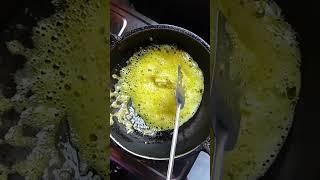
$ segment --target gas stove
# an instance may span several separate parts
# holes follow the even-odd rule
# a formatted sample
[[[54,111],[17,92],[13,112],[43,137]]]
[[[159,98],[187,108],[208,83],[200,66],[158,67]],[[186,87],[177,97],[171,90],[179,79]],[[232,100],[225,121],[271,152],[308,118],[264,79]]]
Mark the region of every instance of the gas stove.
[[[133,180],[147,179],[160,180],[165,179],[168,165],[168,161],[163,161],[147,160],[136,157],[125,152],[119,147],[115,144],[111,144],[110,167],[111,172],[110,177],[111,179],[124,180],[128,179]],[[111,19],[110,32],[115,35],[120,36],[127,32],[144,26],[157,24],[158,23],[134,10],[127,1],[121,0],[111,0],[111,8],[110,6]],[[190,175],[190,171],[193,167],[197,158],[203,147],[201,147],[192,153],[186,156],[175,160],[174,168],[173,173],[173,178],[181,180],[188,179]],[[208,138],[206,145],[208,146]]]

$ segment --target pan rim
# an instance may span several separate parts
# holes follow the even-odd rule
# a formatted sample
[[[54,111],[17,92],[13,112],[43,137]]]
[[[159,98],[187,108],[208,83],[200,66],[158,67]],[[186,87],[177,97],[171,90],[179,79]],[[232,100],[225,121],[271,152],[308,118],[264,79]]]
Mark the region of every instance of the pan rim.
[[[203,39],[199,36],[189,30],[186,29],[178,26],[167,24],[158,24],[154,25],[149,25],[131,30],[125,33],[121,36],[117,36],[116,38],[117,40],[115,44],[111,47],[111,51],[115,46],[123,40],[142,31],[147,30],[145,31],[152,30],[166,30],[175,31],[190,37],[191,38],[195,40],[204,47],[204,48],[210,55],[210,45]],[[139,154],[128,149],[124,146],[118,141],[116,139],[112,134],[110,131],[110,136],[111,140],[115,143],[122,149],[128,153],[134,155],[134,156],[149,160],[161,160],[159,161],[169,160],[169,155],[166,157],[161,158],[157,157],[148,156]],[[203,141],[202,141],[196,146],[190,150],[186,152],[176,155],[175,154],[175,158],[180,158],[192,153],[193,152],[201,147],[206,140],[205,138]],[[210,137],[210,133],[208,133],[208,137]],[[210,155],[210,152],[206,152],[209,153]],[[111,130],[112,132],[112,127]]]
[[[112,140],[114,142],[124,150],[129,153],[135,156],[149,160],[159,160],[163,161],[165,160],[169,160],[169,156],[168,158],[160,158],[148,156],[143,155],[133,152],[125,147],[112,136],[112,134],[110,134],[110,137]],[[199,144],[199,145],[192,149],[186,152],[181,154],[175,155],[175,159],[183,157],[193,152],[197,149],[202,146],[202,145],[205,140],[204,141]]]
[[[126,38],[135,34],[139,33],[144,30],[160,29],[165,30],[171,30],[179,32],[188,36],[196,40],[202,45],[203,45],[208,52],[209,54],[210,52],[210,45],[202,38],[191,31],[187,29],[177,26],[169,24],[157,24],[153,25],[149,25],[134,29],[124,33],[123,34],[122,36],[115,36],[117,37],[117,41],[116,44],[120,42]],[[112,47],[111,50],[113,49]]]

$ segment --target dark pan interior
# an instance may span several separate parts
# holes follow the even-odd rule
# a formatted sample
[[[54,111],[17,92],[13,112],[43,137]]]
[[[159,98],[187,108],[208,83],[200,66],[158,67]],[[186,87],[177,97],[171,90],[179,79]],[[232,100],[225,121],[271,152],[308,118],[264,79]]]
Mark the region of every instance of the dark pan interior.
[[[198,64],[204,75],[204,80],[205,86],[201,104],[195,115],[187,122],[179,128],[179,134],[177,144],[176,155],[182,155],[198,147],[209,135],[209,123],[206,112],[209,92],[210,61],[209,46],[202,39],[190,32],[178,27],[167,25],[154,25],[135,30],[125,35],[117,42],[113,46],[110,57],[111,57],[111,74],[119,74],[119,70],[126,65],[129,58],[141,48],[151,45],[158,44],[165,44],[174,45],[183,50],[189,53]],[[111,136],[119,146],[120,143],[127,150],[137,155],[142,156],[147,158],[158,159],[168,158],[170,153],[171,139],[172,131],[166,131],[159,133],[156,137],[144,136],[138,132],[127,134],[125,127],[121,124],[116,122],[112,125]],[[112,80],[111,89],[116,81],[117,80]],[[149,142],[146,145],[145,142]]]

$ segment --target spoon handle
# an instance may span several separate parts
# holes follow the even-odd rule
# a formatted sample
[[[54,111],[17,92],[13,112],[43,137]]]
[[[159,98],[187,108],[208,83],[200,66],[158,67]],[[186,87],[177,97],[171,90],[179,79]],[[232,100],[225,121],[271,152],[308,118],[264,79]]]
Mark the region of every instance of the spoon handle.
[[[214,152],[215,153],[214,156],[213,160],[212,173],[213,173],[211,177],[213,177],[213,180],[221,180],[223,175],[223,166],[225,146],[228,136],[228,134],[224,131],[220,133],[219,136],[216,136],[216,148]]]
[[[181,104],[179,104],[178,103],[176,112],[175,123],[174,130],[172,140],[170,153],[170,157],[168,167],[166,180],[170,180],[171,179],[174,163],[174,159],[176,147],[177,140],[179,127],[179,119],[181,107]]]

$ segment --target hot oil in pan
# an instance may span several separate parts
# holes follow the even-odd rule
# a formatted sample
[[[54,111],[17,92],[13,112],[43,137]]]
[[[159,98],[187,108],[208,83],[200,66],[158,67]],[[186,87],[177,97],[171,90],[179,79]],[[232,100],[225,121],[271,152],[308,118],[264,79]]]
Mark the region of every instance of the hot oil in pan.
[[[111,93],[112,108],[118,108],[111,116],[111,125],[113,122],[113,117],[126,126],[128,133],[132,132],[135,129],[146,135],[154,135],[159,131],[173,129],[176,107],[175,96],[175,92],[177,77],[177,68],[179,63],[182,66],[183,84],[185,91],[186,103],[181,113],[180,125],[189,120],[196,112],[200,104],[202,97],[204,85],[204,80],[202,72],[196,63],[189,54],[173,46],[167,45],[154,45],[143,49],[136,53],[130,58],[127,66],[121,69],[120,76],[113,75],[118,81],[115,87],[115,91]]]
[[[28,179],[51,179],[54,175],[56,179],[71,178],[90,178],[86,176],[88,168],[92,168],[102,176],[107,176],[109,159],[108,155],[109,137],[106,123],[108,123],[105,106],[108,102],[105,89],[108,77],[106,77],[108,66],[106,59],[108,46],[106,42],[107,12],[107,1],[99,0],[84,1],[76,0],[68,1],[51,1],[55,4],[60,5],[64,4],[64,9],[41,21],[34,27],[32,37],[34,48],[30,49],[25,47],[18,41],[7,42],[8,49],[14,54],[24,56],[26,60],[25,65],[14,74],[17,92],[10,98],[0,94],[0,125],[7,116],[7,121],[12,121],[11,126],[0,139],[0,144],[15,153],[8,155],[12,158],[25,156],[17,160],[7,163],[0,160],[0,179],[7,179],[8,174],[15,173]],[[57,135],[60,123],[66,120],[70,123],[72,144],[79,150],[79,154],[72,151],[69,155],[70,146],[65,144],[63,149],[58,148],[59,142]],[[29,150],[24,154],[19,152],[24,148]],[[75,168],[69,168],[71,158]],[[81,163],[81,169],[79,161],[73,160],[79,156]],[[25,134],[25,130],[34,132]]]
[[[230,69],[232,78],[240,80],[239,87],[242,94],[240,104],[242,118],[239,141],[235,149],[231,152],[227,154],[225,161],[225,168],[224,179],[229,180],[239,180],[256,179],[264,174],[278,153],[291,125],[294,111],[298,98],[300,87],[300,55],[295,38],[295,34],[290,27],[282,18],[278,7],[265,1],[257,1],[253,0],[237,2],[238,1],[226,0],[221,3],[224,11],[229,12],[227,18],[231,26],[227,26],[232,42],[233,48],[230,59],[231,63]]]

